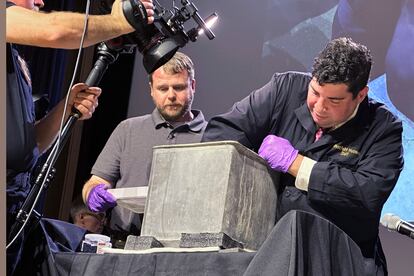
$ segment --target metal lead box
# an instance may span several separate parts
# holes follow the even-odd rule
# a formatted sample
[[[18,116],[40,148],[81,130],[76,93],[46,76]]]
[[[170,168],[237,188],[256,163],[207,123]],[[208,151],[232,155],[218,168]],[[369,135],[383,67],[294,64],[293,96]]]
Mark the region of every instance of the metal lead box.
[[[234,141],[161,146],[153,147],[153,158],[144,218],[141,235],[154,237],[166,246],[178,246],[182,233],[225,233],[234,240],[243,244],[244,248],[255,250],[259,248],[275,224],[275,218],[277,197],[276,190],[278,177],[257,154]]]

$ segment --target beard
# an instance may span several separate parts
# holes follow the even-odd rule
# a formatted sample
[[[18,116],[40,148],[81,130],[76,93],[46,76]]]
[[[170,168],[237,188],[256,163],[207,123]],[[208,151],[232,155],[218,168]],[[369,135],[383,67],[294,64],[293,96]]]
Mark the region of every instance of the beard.
[[[158,108],[158,110],[162,116],[166,121],[179,121],[183,116],[186,112],[186,111],[183,105],[168,105],[161,108]]]
[[[173,122],[178,121],[182,121],[182,120],[185,115],[186,114],[191,111],[191,107],[193,100],[193,96],[191,95],[190,94],[189,98],[183,105],[178,103],[174,103],[166,105],[161,107],[157,105],[157,108],[159,112],[166,121],[169,121]]]

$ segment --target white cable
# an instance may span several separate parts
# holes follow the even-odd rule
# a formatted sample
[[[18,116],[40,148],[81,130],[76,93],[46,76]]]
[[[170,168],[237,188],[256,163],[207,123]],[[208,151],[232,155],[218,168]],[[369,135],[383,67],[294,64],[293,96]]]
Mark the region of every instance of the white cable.
[[[61,140],[61,134],[63,127],[67,111],[67,106],[71,89],[73,85],[75,79],[79,64],[80,57],[82,50],[87,29],[89,16],[90,6],[90,0],[87,0],[87,4],[86,6],[84,26],[77,57],[75,67],[69,87],[67,93],[65,97],[65,101],[63,113],[61,119],[58,135],[56,142],[56,147],[58,150]],[[25,227],[30,218],[33,211],[41,194],[40,192],[44,186],[48,175],[52,167],[50,165],[43,179],[41,186],[33,204],[23,224],[15,236],[6,247],[6,250],[14,243]],[[55,159],[58,151],[56,149],[51,160]]]

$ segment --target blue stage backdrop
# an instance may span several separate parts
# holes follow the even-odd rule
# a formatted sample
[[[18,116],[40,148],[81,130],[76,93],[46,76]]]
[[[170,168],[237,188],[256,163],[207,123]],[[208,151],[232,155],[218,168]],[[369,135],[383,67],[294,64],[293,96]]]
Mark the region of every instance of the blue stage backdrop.
[[[370,47],[374,57],[374,64],[370,84],[370,97],[387,104],[394,113],[403,121],[404,129],[403,135],[405,166],[398,183],[382,212],[392,212],[407,220],[414,221],[414,191],[412,184],[414,177],[414,95],[411,90],[414,85],[414,38],[414,1],[410,0],[270,0],[263,1],[231,0],[224,1],[214,0],[206,1],[194,0],[203,17],[215,10],[221,16],[214,30],[217,37],[212,42],[202,37],[195,43],[186,46],[183,50],[192,57],[196,65],[196,74],[197,84],[194,107],[202,109],[207,117],[227,111],[234,103],[249,94],[252,90],[260,87],[268,81],[273,73],[291,70],[310,71],[314,57],[332,37],[347,36]],[[146,76],[141,63],[141,55],[137,54],[130,100],[129,117],[151,112],[153,105],[150,97]],[[171,6],[171,1],[159,0],[167,6]]]

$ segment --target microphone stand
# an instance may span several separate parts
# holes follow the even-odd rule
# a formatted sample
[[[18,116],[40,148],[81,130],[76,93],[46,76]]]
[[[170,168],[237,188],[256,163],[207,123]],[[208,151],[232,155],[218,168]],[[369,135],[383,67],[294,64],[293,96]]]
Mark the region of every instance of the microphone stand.
[[[59,156],[77,120],[81,117],[81,113],[76,108],[72,108],[71,112],[61,132],[61,136],[54,144],[46,160],[37,176],[29,194],[18,213],[15,221],[11,228],[8,238],[10,243],[21,233],[24,227],[30,230],[35,226],[36,226],[42,216],[42,210],[36,210],[41,209],[37,201],[40,197],[44,195],[54,177],[56,171],[53,167]],[[97,48],[98,57],[85,82],[89,86],[98,85],[108,66],[118,58],[121,48],[111,49],[103,41]]]

